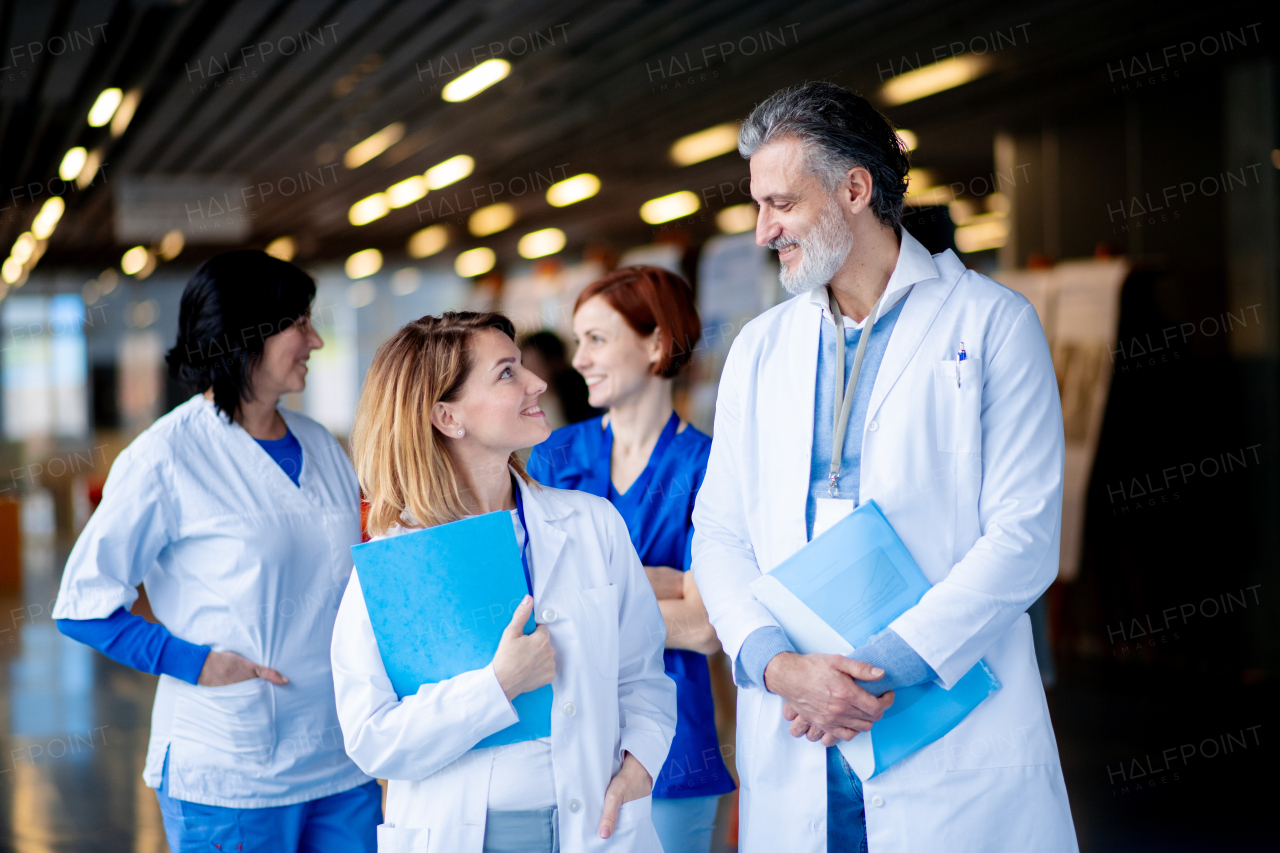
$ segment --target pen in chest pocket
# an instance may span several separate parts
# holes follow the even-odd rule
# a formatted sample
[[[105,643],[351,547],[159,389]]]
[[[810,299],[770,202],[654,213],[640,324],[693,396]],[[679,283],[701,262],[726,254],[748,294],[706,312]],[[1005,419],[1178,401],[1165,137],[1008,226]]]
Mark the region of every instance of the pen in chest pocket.
[[[960,362],[967,359],[967,355],[965,349],[964,343],[962,340],[956,358],[956,372],[957,388],[961,388],[961,383]]]

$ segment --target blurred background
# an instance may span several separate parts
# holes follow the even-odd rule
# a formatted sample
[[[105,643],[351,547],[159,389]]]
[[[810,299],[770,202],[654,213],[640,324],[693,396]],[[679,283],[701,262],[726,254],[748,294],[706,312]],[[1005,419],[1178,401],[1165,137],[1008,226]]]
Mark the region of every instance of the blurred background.
[[[592,415],[571,359],[570,312],[578,290],[615,266],[644,262],[680,271],[694,287],[705,330],[696,361],[677,389],[680,413],[710,433],[719,368],[741,324],[782,299],[774,258],[754,244],[747,164],[735,153],[737,125],[755,104],[780,87],[825,78],[866,95],[897,125],[913,157],[906,227],[935,253],[944,250],[1031,298],[1050,339],[1062,395],[1068,451],[1061,576],[1034,609],[1038,649],[1082,851],[1278,849],[1270,795],[1280,641],[1280,468],[1276,58],[1280,40],[1267,3],[1167,4],[1123,1],[669,2],[278,0],[4,0],[0,5],[0,394],[0,849],[22,851],[165,850],[156,799],[140,780],[155,682],[59,635],[49,615],[67,553],[97,501],[112,460],[132,438],[187,396],[162,371],[184,283],[201,260],[229,248],[261,248],[310,270],[320,285],[313,318],[326,346],[312,356],[307,392],[287,401],[345,439],[372,353],[403,322],[449,309],[499,307],[515,319],[529,363],[550,381],[555,426]],[[722,751],[733,762],[733,687],[716,661]],[[733,796],[721,805],[716,849],[735,849]]]

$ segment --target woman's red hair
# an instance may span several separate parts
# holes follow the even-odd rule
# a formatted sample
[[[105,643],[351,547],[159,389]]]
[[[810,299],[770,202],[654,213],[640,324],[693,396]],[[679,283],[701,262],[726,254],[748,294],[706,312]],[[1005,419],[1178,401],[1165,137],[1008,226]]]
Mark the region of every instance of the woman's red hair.
[[[701,337],[701,325],[690,286],[679,276],[656,266],[633,266],[618,269],[587,286],[579,295],[574,306],[575,314],[586,301],[599,296],[621,315],[637,334],[645,338],[657,328],[663,354],[650,371],[655,375],[672,379],[691,359],[693,351]]]

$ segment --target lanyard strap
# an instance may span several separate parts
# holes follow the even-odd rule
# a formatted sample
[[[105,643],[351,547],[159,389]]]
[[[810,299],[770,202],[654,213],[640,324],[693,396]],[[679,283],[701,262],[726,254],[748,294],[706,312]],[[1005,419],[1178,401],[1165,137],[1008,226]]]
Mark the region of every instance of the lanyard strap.
[[[533,595],[533,587],[528,556],[531,536],[525,517],[520,487],[513,477],[513,487],[518,516],[524,535],[524,544],[521,550],[521,559],[529,593]]]
[[[830,497],[839,497],[838,481],[842,463],[843,446],[852,404],[867,344],[877,317],[882,296],[873,306],[865,322],[856,348],[853,366],[846,388],[843,383],[845,356],[843,317],[833,290],[828,287],[830,308],[836,327],[836,373],[834,385],[834,415],[832,449],[832,457],[830,465],[828,493]]]

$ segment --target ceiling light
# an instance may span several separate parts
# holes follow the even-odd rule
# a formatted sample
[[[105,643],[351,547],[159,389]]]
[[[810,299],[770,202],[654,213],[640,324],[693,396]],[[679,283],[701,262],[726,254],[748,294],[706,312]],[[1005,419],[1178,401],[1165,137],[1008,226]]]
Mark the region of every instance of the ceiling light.
[[[463,179],[472,173],[475,164],[473,158],[467,155],[457,155],[427,170],[424,174],[429,189],[437,190]]]
[[[408,242],[407,249],[409,256],[416,258],[426,258],[439,252],[448,244],[448,227],[440,223],[422,229],[412,235]]]
[[[903,147],[907,151],[915,150],[918,144],[918,140],[915,133],[906,129],[898,129],[896,132],[897,136]]]
[[[392,124],[353,146],[345,153],[343,160],[344,166],[349,169],[354,169],[375,158],[401,139],[404,133],[404,124],[398,122]]]
[[[562,250],[566,243],[566,234],[558,228],[546,228],[526,234],[518,241],[518,254],[527,259],[535,259],[554,254]]]
[[[408,205],[424,197],[428,191],[427,181],[424,176],[416,175],[390,186],[385,192],[388,206],[397,209]]]
[[[297,247],[296,242],[291,236],[282,236],[275,239],[268,244],[265,249],[265,253],[275,258],[288,262],[292,260],[296,254]]]
[[[1006,244],[1009,232],[1009,223],[1006,217],[1000,216],[957,228],[954,237],[957,248],[964,253],[1000,248]],[[978,220],[983,217],[973,217]]]
[[[361,308],[370,304],[375,300],[377,293],[376,287],[372,281],[365,279],[352,282],[348,289],[348,301],[353,308]]]
[[[113,138],[121,136],[127,128],[134,115],[142,97],[142,90],[134,88],[124,95],[110,123],[110,132]]]
[[[492,249],[485,247],[480,247],[463,252],[456,257],[455,264],[455,272],[462,277],[474,277],[490,271],[496,263],[496,256]]]
[[[493,58],[481,63],[448,84],[442,90],[443,100],[450,102],[460,102],[471,98],[508,76],[511,69],[510,63],[503,59]]]
[[[13,284],[19,280],[23,273],[23,263],[14,257],[10,256],[0,267],[0,275],[7,284]]]
[[[77,179],[81,173],[88,158],[88,151],[83,147],[74,147],[66,152],[59,167],[59,177],[64,181],[71,181]]]
[[[65,210],[65,203],[60,196],[53,196],[46,200],[32,222],[31,231],[37,240],[45,240],[52,234]]]
[[[378,193],[354,203],[349,210],[349,220],[352,225],[362,226],[385,216],[389,210],[387,198],[384,193]]]
[[[89,152],[86,161],[81,170],[76,180],[76,184],[79,189],[85,189],[91,184],[95,178],[102,161],[103,153],[103,149],[100,147]]]
[[[30,232],[23,232],[16,240],[11,250],[10,257],[14,258],[21,264],[25,264],[33,253],[36,245],[36,240]]]
[[[673,162],[680,166],[688,166],[736,150],[740,125],[736,122],[728,122],[680,138],[672,145],[669,153]]]
[[[515,207],[508,203],[497,203],[481,208],[471,215],[468,221],[468,229],[473,236],[482,237],[497,233],[509,227],[516,221],[517,215]]]
[[[563,207],[589,198],[597,194],[600,188],[600,181],[597,176],[589,173],[584,173],[566,179],[552,185],[546,193],[546,201],[554,207]]]
[[[717,226],[722,233],[729,234],[735,234],[750,231],[756,227],[758,212],[756,205],[751,203],[746,203],[729,206],[719,211],[716,215]]]
[[[135,246],[124,253],[121,262],[121,268],[126,274],[133,275],[141,271],[145,268],[150,257],[150,253],[145,246]]]
[[[652,225],[666,222],[686,216],[698,210],[701,205],[698,196],[689,191],[680,191],[647,201],[640,207],[640,216],[647,223]]]
[[[166,233],[160,244],[159,253],[162,259],[166,261],[174,260],[183,250],[185,246],[185,239],[182,231],[178,229],[174,229]]]
[[[418,289],[420,281],[420,272],[414,267],[405,267],[393,274],[390,285],[390,290],[394,295],[403,296],[414,292]]]
[[[881,99],[891,107],[913,101],[965,84],[987,73],[991,67],[991,59],[981,56],[963,55],[950,58],[902,74],[886,82],[880,92]]]
[[[352,279],[364,278],[377,272],[381,269],[383,258],[380,250],[371,248],[354,253],[345,261],[345,271],[348,277]]]
[[[122,91],[118,88],[109,88],[102,91],[95,101],[88,114],[88,124],[93,127],[100,127],[106,125],[112,118],[122,100]]]

